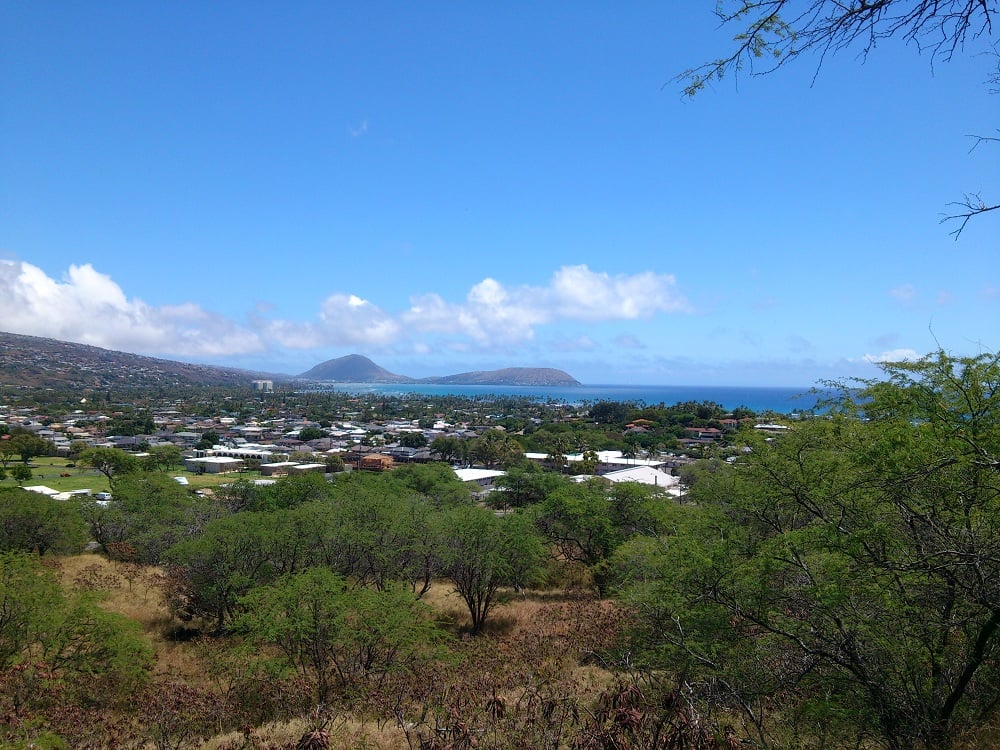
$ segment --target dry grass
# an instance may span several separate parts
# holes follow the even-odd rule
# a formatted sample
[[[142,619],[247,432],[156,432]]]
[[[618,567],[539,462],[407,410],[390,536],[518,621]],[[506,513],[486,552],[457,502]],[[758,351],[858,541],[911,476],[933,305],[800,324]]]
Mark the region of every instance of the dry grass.
[[[162,571],[158,568],[111,561],[99,554],[83,554],[59,559],[60,580],[67,589],[97,592],[102,596],[101,606],[108,610],[122,615],[139,624],[145,637],[155,651],[154,675],[168,675],[184,679],[201,688],[206,684],[206,670],[197,650],[191,644],[169,639],[169,634],[183,624],[169,611],[162,597]]]
[[[470,720],[502,730],[499,723],[492,724],[483,709],[492,696],[512,707],[526,705],[538,689],[574,701],[588,702],[613,684],[614,675],[586,657],[603,643],[617,627],[614,606],[583,594],[547,592],[505,593],[493,611],[482,638],[468,636],[469,615],[464,602],[449,583],[437,583],[428,591],[423,600],[436,611],[444,629],[454,637],[448,641],[446,660],[421,667],[419,674],[401,674],[381,689],[381,694],[357,693],[327,725],[332,747],[353,750],[407,750],[418,740],[399,725],[393,705],[405,700],[406,715],[422,722],[420,731],[426,732],[439,721],[448,721],[450,706],[460,704]],[[233,662],[231,643],[219,637],[189,642],[170,640],[169,633],[182,623],[174,618],[162,601],[160,571],[154,568],[137,569],[94,553],[52,560],[66,589],[101,593],[102,606],[138,622],[155,653],[154,691],[178,682],[200,691],[220,706],[231,704],[233,681],[245,676]],[[192,741],[182,746],[220,750],[291,747],[313,724],[305,717],[222,734],[200,745]],[[291,715],[290,704],[281,704]]]
[[[338,716],[324,726],[330,738],[330,747],[339,750],[410,750],[410,745],[402,728],[392,724],[383,725],[373,722],[365,722],[346,716]],[[293,747],[304,734],[312,728],[312,722],[306,719],[299,718],[285,722],[272,722],[245,732],[231,732],[212,738],[200,745],[200,750],[234,750],[238,748],[269,747]]]

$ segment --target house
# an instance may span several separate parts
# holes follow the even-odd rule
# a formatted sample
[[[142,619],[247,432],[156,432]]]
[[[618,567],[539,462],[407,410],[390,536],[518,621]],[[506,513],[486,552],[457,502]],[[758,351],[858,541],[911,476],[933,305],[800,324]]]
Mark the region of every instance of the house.
[[[289,469],[289,474],[321,473],[326,473],[326,465],[323,463],[297,463]]]
[[[293,461],[281,461],[277,462],[262,463],[259,468],[262,476],[276,476],[287,475],[292,467],[298,464]]]
[[[361,457],[359,461],[358,468],[371,471],[385,471],[393,468],[394,462],[392,457],[384,454],[376,453],[372,453]]]
[[[243,460],[233,457],[217,455],[189,458],[184,459],[185,469],[191,472],[217,474],[234,472],[243,468],[245,464]]]
[[[484,469],[480,468],[462,468],[453,470],[457,478],[462,481],[468,483],[475,483],[479,488],[476,494],[483,494],[493,490],[495,478],[506,475],[506,471]]]
[[[715,440],[722,437],[723,431],[717,428],[709,427],[685,427],[685,433],[689,438],[699,440]]]
[[[681,493],[679,487],[679,478],[649,466],[636,466],[603,474],[603,478],[613,483],[634,482],[661,488],[673,495],[678,497]]]

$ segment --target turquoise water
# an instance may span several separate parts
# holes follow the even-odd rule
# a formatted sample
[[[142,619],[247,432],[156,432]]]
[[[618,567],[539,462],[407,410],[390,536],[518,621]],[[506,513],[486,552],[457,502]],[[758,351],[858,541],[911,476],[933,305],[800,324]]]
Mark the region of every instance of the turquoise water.
[[[806,411],[814,408],[819,397],[807,387],[667,386],[615,385],[584,385],[573,387],[436,385],[422,384],[331,384],[322,385],[324,390],[363,394],[381,394],[397,396],[412,394],[439,396],[452,395],[473,398],[490,398],[498,396],[522,397],[561,403],[584,404],[600,401],[623,401],[654,405],[692,401],[699,402],[705,401],[718,403],[728,409],[743,407],[759,412],[788,413]]]

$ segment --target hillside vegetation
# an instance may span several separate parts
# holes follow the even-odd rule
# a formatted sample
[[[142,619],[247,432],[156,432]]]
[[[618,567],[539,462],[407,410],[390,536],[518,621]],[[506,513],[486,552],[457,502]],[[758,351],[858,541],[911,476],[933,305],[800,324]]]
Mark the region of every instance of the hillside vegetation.
[[[148,462],[124,461],[108,476],[114,499],[58,501],[7,485],[0,493],[0,736],[7,747],[294,748],[572,748],[577,750],[660,748],[997,748],[994,708],[1000,698],[1000,423],[1000,362],[990,355],[957,360],[939,352],[918,362],[886,365],[883,380],[841,384],[841,397],[824,416],[801,421],[777,437],[746,429],[732,461],[707,459],[689,469],[681,499],[635,483],[574,482],[559,471],[522,465],[490,497],[491,511],[443,463],[405,466],[389,472],[291,476],[268,486],[234,480],[207,497],[193,494]],[[79,554],[89,539],[97,554]]]

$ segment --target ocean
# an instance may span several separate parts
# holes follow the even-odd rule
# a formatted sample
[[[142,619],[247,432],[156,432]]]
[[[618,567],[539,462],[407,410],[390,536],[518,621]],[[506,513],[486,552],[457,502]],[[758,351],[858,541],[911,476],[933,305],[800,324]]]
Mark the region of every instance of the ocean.
[[[617,401],[632,402],[648,405],[670,405],[681,402],[715,402],[727,409],[744,407],[756,412],[770,412],[786,414],[813,410],[821,396],[811,392],[809,387],[668,386],[658,385],[584,385],[573,387],[440,385],[420,384],[341,384],[327,383],[322,386],[323,390],[363,394],[383,394],[393,396],[412,394],[439,396],[451,395],[472,398],[488,398],[500,395],[536,399],[540,401],[583,405],[600,401]]]

